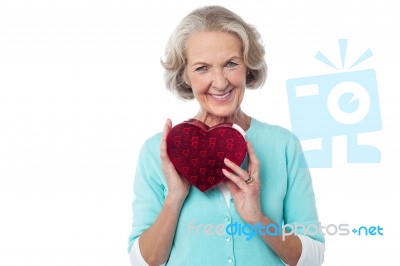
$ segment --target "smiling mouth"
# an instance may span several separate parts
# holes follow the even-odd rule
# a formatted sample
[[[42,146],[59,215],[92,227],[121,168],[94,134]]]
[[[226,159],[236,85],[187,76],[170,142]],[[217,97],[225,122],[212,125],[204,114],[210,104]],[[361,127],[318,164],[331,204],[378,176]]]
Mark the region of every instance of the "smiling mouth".
[[[222,95],[210,94],[212,97],[218,100],[223,100],[227,98],[232,91],[231,89],[230,91],[229,91],[225,94]]]

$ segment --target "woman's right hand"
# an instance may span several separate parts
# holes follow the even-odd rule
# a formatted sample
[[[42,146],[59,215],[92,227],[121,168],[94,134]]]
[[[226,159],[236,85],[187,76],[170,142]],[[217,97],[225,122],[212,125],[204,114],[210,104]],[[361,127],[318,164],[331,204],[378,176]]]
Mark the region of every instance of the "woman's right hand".
[[[190,184],[186,178],[180,176],[176,170],[175,167],[170,160],[167,151],[167,137],[172,127],[172,123],[170,119],[167,119],[163,132],[160,149],[160,155],[161,159],[162,169],[167,181],[168,189],[168,193],[167,197],[171,198],[175,202],[181,202],[182,204],[189,192]]]
[[[189,192],[190,184],[186,179],[178,174],[167,153],[167,137],[172,127],[172,123],[170,119],[168,119],[165,125],[161,141],[160,150],[161,167],[166,178],[168,193],[161,209],[157,217],[151,226],[140,235],[139,242],[139,247],[142,258],[146,261],[148,265],[160,265],[166,262],[170,256],[173,242],[181,210],[184,202]]]

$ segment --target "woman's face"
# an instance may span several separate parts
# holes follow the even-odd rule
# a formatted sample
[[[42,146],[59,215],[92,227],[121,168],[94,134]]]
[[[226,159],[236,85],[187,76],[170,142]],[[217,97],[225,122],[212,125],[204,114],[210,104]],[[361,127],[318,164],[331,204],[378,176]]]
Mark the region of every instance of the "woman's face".
[[[186,50],[187,54],[186,81],[192,89],[194,96],[201,106],[201,115],[213,120],[228,120],[238,114],[245,90],[247,68],[242,57],[242,49],[240,40],[234,35],[218,31],[196,33],[188,39]]]

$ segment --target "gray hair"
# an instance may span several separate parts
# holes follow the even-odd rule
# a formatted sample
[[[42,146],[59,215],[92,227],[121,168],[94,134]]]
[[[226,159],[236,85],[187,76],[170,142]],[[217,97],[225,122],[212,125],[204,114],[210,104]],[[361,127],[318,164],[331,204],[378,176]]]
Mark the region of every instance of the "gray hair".
[[[242,44],[243,60],[249,71],[246,78],[246,87],[252,89],[261,88],[266,79],[267,73],[267,66],[264,58],[265,52],[262,44],[260,35],[255,28],[247,23],[239,16],[226,8],[219,6],[208,6],[196,9],[187,15],[178,25],[172,34],[166,46],[165,59],[160,61],[165,70],[164,76],[167,88],[176,94],[179,98],[186,99],[194,99],[192,88],[186,84],[184,78],[187,59],[186,52],[186,42],[195,33],[207,31],[220,31],[229,33],[238,37]]]

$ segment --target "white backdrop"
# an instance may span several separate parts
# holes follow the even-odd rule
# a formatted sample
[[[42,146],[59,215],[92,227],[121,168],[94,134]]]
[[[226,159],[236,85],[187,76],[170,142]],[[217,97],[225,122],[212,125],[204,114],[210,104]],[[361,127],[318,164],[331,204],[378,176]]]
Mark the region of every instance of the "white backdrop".
[[[140,146],[145,139],[162,129],[167,116],[176,123],[191,117],[197,110],[196,102],[180,102],[164,89],[160,60],[169,34],[181,18],[194,8],[208,4],[221,4],[231,9],[256,26],[262,35],[265,44],[269,75],[266,85],[260,90],[247,92],[243,105],[245,112],[261,120],[291,129],[286,90],[286,79],[336,72],[313,58],[319,49],[336,63],[340,62],[337,39],[349,39],[348,55],[354,59],[370,47],[374,55],[361,64],[358,69],[376,69],[383,127],[381,131],[360,135],[361,140],[380,149],[383,157],[380,164],[347,164],[345,156],[345,137],[334,137],[333,168],[311,169],[320,218],[324,225],[345,223],[351,226],[382,226],[384,236],[326,236],[326,253],[324,265],[382,265],[384,261],[397,263],[398,244],[399,196],[397,185],[398,172],[399,130],[398,123],[400,83],[398,79],[399,49],[400,4],[391,0],[369,1],[317,1],[243,1],[167,1],[79,0],[41,1],[1,0],[0,5],[0,265],[129,265],[127,243],[132,220],[131,205],[135,163]]]

